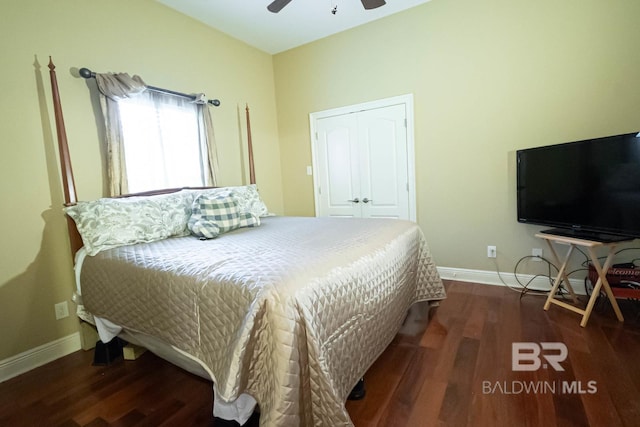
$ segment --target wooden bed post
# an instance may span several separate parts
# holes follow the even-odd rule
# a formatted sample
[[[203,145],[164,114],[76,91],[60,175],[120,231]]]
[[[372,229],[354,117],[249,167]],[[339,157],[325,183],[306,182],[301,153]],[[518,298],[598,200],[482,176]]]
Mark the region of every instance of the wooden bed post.
[[[246,117],[247,125],[248,147],[249,170],[250,174],[250,184],[256,184],[255,171],[253,154],[252,141],[249,110],[248,104],[246,104]]]
[[[62,177],[64,190],[65,206],[69,206],[77,203],[77,197],[75,184],[68,146],[67,138],[56,75],[55,67],[50,56],[49,66],[53,102],[56,124],[60,160]],[[67,216],[67,221],[68,225],[72,256],[82,247],[82,241],[73,219]]]
[[[66,131],[63,117],[60,98],[55,69],[55,67],[50,56],[49,64],[52,93],[56,124],[60,160],[64,191],[65,206],[69,206],[74,205],[77,201],[77,197],[74,176],[68,147]],[[86,351],[94,348],[96,343],[99,339],[97,332],[93,326],[86,322],[80,320],[80,326],[79,330],[81,343],[81,348]],[[75,223],[71,217],[66,216],[72,257],[75,264],[75,253],[84,245]]]

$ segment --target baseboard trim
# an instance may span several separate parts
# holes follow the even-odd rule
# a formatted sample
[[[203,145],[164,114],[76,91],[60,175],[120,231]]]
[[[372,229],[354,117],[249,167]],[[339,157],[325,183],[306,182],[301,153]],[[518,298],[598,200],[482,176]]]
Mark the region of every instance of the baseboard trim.
[[[0,383],[15,377],[21,374],[46,364],[81,349],[80,338],[80,334],[76,332],[70,335],[26,351],[19,354],[0,361]]]
[[[517,289],[523,289],[516,279],[513,273],[479,270],[444,267],[437,267],[442,279],[452,280],[502,286],[508,286]],[[526,283],[531,282],[527,289],[542,291],[548,291],[552,288],[547,278],[538,276],[523,274],[518,274],[518,278],[521,283]],[[578,279],[570,279],[571,284],[576,294],[585,295],[584,282]]]

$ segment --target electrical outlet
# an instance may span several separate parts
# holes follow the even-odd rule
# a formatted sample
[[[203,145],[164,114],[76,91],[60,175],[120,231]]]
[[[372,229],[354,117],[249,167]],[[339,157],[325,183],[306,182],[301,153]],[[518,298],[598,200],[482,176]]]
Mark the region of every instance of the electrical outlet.
[[[54,309],[55,307],[55,312],[56,320],[61,320],[59,319],[65,318],[69,316],[68,304],[67,301],[66,301],[55,304]]]
[[[496,258],[497,252],[496,246],[487,246],[487,257],[492,258]]]
[[[533,248],[532,251],[533,261],[539,262],[542,261],[543,254],[543,250],[540,248]]]

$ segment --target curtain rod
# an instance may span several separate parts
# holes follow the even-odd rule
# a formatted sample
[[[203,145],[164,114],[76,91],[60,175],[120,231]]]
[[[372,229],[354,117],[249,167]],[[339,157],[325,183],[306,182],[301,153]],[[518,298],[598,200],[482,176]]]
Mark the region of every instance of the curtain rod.
[[[175,95],[185,97],[193,100],[193,99],[197,98],[195,96],[179,92],[147,85],[147,88],[153,91]],[[80,76],[86,79],[92,78],[96,78],[96,73],[92,71],[87,68],[80,68],[79,71]],[[208,100],[207,102],[212,105],[218,107],[221,103],[217,98],[212,100]]]

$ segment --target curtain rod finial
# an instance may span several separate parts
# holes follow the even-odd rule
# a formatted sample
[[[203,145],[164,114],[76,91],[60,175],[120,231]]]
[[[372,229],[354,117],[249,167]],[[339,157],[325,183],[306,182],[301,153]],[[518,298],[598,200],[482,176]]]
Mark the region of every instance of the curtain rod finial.
[[[86,79],[93,77],[95,74],[87,68],[80,68],[79,71],[80,76]]]

